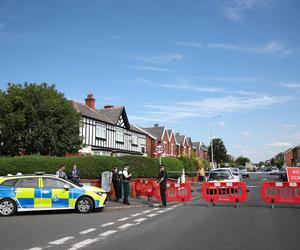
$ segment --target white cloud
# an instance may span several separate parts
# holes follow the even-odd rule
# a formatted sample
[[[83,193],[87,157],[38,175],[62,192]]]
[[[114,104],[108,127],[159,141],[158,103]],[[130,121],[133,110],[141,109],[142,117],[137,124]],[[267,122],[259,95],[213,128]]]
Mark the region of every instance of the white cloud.
[[[225,127],[226,125],[227,124],[223,121],[222,121],[218,123],[218,126],[221,127]]]
[[[180,104],[182,104],[203,112],[205,109],[208,113],[219,114],[230,112],[245,110],[263,108],[267,108],[271,107],[276,104],[282,103],[288,100],[290,98],[283,96],[271,96],[263,95],[265,96],[253,97],[241,97],[227,96],[220,98],[210,98],[197,101],[184,102]]]
[[[254,82],[258,80],[254,77],[248,77],[230,76],[211,76],[209,77],[201,77],[201,80],[211,81],[226,82]]]
[[[108,39],[115,40],[121,40],[123,37],[120,35],[111,35],[113,36],[109,36]]]
[[[256,12],[262,10],[267,10],[273,7],[275,2],[274,0],[226,0],[221,7],[221,10],[224,16],[235,22],[236,22],[240,21],[247,12]]]
[[[292,145],[292,143],[288,142],[273,142],[275,143],[266,144],[267,147],[282,147],[280,148],[285,147],[291,147]]]
[[[162,65],[170,63],[174,61],[179,61],[183,59],[183,56],[180,54],[170,54],[166,55],[160,55],[145,57],[139,57],[135,58],[135,59],[149,63],[153,64],[157,64]]]
[[[286,129],[291,129],[296,127],[296,124],[286,123],[287,124],[283,124],[282,127]]]
[[[282,86],[293,89],[300,89],[300,83],[293,82],[289,82],[287,83],[281,83]]]
[[[286,48],[280,41],[274,40],[261,45],[259,45],[253,46],[236,44],[220,43],[211,43],[205,44],[194,42],[176,42],[175,44],[182,46],[191,47],[201,48],[212,49],[226,50],[233,51],[237,51],[250,53],[263,54],[282,56],[286,56],[291,55],[292,51]]]
[[[169,70],[165,68],[156,67],[150,66],[130,66],[131,69],[139,70],[144,71],[150,71],[165,72],[169,72]]]
[[[251,136],[252,134],[252,132],[248,131],[243,131],[242,134],[244,136]]]

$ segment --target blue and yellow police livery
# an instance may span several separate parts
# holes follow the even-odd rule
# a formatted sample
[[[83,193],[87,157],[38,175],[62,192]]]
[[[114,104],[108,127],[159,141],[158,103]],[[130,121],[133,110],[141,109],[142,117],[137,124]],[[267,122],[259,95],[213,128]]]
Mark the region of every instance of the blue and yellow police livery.
[[[20,175],[0,177],[0,215],[5,216],[13,215],[16,211],[54,210],[52,209],[75,209],[81,213],[86,213],[90,212],[95,208],[99,208],[104,207],[107,195],[104,190],[96,187],[82,187],[53,175]]]

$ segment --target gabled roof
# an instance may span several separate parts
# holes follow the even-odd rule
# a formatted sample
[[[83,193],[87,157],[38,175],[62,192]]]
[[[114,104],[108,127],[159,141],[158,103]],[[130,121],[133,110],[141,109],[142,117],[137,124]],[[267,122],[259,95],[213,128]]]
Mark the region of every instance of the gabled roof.
[[[125,127],[129,129],[130,127],[130,126],[126,112],[124,107],[122,106],[120,107],[113,107],[101,109],[98,110],[98,112],[102,114],[108,118],[116,125],[118,122],[121,116],[122,116],[124,123]]]
[[[192,141],[191,137],[186,137],[186,139],[189,145],[192,146]]]
[[[175,135],[176,141],[177,141],[179,145],[184,146],[184,144],[186,137],[185,135],[181,135],[177,133]]]
[[[165,132],[165,127],[152,127],[148,128],[141,128],[150,134],[157,139],[161,139],[163,138],[164,130]]]
[[[200,149],[201,147],[201,143],[199,142],[194,142],[192,143],[193,147],[195,147],[196,149]]]
[[[90,107],[84,104],[74,101],[72,101],[73,108],[82,115],[88,117],[93,118],[97,120],[105,122],[110,124],[114,124],[110,119],[103,114],[98,111],[98,110],[90,108]]]
[[[145,131],[136,125],[132,124],[130,124],[130,130],[140,133],[145,134],[147,134],[146,131]]]

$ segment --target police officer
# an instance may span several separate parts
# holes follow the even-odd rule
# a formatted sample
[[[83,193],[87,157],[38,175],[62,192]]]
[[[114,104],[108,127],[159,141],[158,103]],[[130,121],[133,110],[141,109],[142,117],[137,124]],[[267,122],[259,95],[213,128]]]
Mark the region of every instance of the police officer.
[[[73,167],[71,174],[71,177],[72,181],[78,185],[80,182],[80,170],[78,169],[76,164],[74,164]]]
[[[123,185],[124,195],[123,203],[129,205],[131,204],[129,202],[128,199],[130,188],[131,174],[129,174],[128,169],[129,171],[129,167],[128,165],[124,165],[123,171],[122,174],[122,181]]]
[[[160,165],[160,170],[157,182],[160,186],[160,192],[162,203],[162,207],[166,207],[167,206],[166,199],[166,195],[167,179],[167,172],[165,171],[165,167],[164,165]]]
[[[115,193],[116,200],[114,201],[118,202],[121,197],[120,192],[121,187],[120,178],[119,176],[117,167],[114,167],[112,171],[112,181]]]

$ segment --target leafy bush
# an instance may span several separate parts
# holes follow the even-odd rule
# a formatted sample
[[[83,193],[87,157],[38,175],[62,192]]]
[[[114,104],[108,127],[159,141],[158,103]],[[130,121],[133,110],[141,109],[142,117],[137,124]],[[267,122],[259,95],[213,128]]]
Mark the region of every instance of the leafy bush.
[[[73,164],[76,164],[81,172],[81,178],[100,178],[103,171],[110,171],[115,166],[121,169],[125,163],[130,166],[130,171],[133,175],[133,178],[138,177],[157,177],[159,171],[159,167],[158,159],[141,156],[124,156],[118,157],[96,156],[89,156],[59,157],[41,156],[35,155],[33,156],[7,157],[0,157],[0,176],[10,174],[15,174],[19,172],[26,174],[33,174],[34,172],[43,171],[50,174],[55,174],[61,165],[66,165],[66,173],[70,175]],[[185,163],[179,159],[170,157],[166,157],[162,159],[162,163],[166,165],[166,170],[170,172],[169,176],[175,178],[180,174],[184,166],[187,170],[194,168],[188,165],[194,162],[187,159]]]

